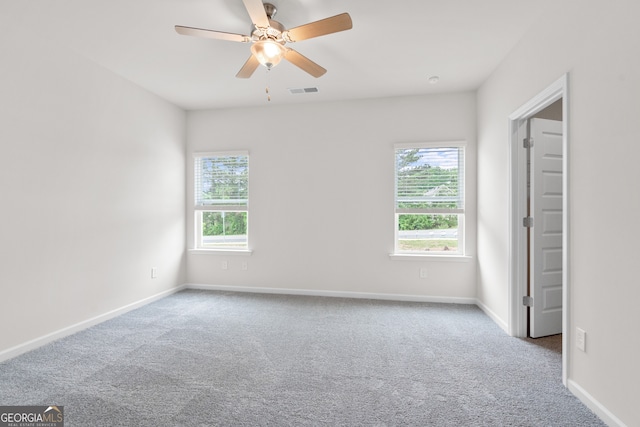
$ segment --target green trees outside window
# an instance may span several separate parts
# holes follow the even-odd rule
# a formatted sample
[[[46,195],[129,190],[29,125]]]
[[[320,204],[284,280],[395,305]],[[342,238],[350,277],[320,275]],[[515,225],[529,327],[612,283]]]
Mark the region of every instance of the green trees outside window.
[[[216,211],[214,212],[203,212],[202,225],[202,230],[203,236],[240,235],[246,235],[247,231],[247,216],[246,212],[234,212]]]

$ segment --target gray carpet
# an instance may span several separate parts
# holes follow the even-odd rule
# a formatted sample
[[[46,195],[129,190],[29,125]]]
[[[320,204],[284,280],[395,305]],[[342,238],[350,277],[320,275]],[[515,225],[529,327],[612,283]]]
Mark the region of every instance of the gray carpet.
[[[67,426],[299,426],[600,426],[604,424],[561,385],[561,354],[522,339],[510,338],[475,306],[194,291],[184,291],[0,364],[0,405],[64,405]]]

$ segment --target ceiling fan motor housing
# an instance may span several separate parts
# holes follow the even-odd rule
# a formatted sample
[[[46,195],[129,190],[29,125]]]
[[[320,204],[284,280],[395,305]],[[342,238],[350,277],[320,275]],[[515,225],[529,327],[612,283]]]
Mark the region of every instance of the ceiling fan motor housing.
[[[252,30],[252,34],[257,40],[268,38],[272,39],[279,42],[283,42],[282,34],[286,29],[282,24],[275,20],[269,19],[269,24],[270,26],[266,29],[261,29],[253,25]]]
[[[281,44],[284,44],[282,34],[286,29],[283,24],[273,19],[277,11],[276,7],[270,3],[264,3],[264,7],[269,23],[269,27],[265,29],[258,28],[254,23],[252,26],[251,33],[255,40],[271,39]]]

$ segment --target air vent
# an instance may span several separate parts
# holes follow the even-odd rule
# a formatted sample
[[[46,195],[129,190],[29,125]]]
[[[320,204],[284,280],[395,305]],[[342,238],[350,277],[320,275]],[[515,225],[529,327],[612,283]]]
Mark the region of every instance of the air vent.
[[[317,93],[319,88],[315,87],[311,87],[309,88],[290,88],[288,89],[291,94],[298,94],[313,93]]]

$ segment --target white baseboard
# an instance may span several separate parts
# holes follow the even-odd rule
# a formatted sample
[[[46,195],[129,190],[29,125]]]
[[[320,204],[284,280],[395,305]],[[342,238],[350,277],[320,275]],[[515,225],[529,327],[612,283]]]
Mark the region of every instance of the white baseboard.
[[[475,304],[489,317],[502,329],[509,335],[509,328],[507,323],[502,320],[499,316],[483,303],[476,299]]]
[[[626,425],[585,390],[571,379],[570,378],[567,382],[568,389],[586,406],[600,418],[604,422],[611,427],[626,427]]]
[[[110,319],[148,304],[184,289],[186,285],[182,285],[160,293],[92,318],[37,338],[16,346],[10,348],[0,352],[0,363],[64,337],[96,325]]]
[[[339,291],[314,290],[283,288],[271,288],[257,287],[235,286],[192,284],[187,284],[186,289],[225,291],[274,294],[316,296],[346,298],[384,300],[397,301],[420,302],[450,303],[461,304],[476,304],[476,298],[471,298],[445,297],[398,294],[374,293],[361,292]]]

